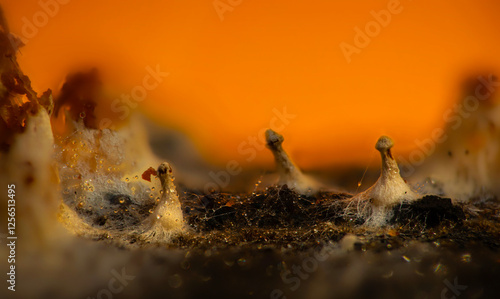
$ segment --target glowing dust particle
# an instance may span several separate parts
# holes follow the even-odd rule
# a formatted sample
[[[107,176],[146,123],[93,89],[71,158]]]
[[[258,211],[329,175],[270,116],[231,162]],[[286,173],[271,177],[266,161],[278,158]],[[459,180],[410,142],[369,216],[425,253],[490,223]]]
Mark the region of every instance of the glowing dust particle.
[[[468,263],[471,262],[471,254],[467,253],[465,255],[464,253],[461,257],[462,262]]]

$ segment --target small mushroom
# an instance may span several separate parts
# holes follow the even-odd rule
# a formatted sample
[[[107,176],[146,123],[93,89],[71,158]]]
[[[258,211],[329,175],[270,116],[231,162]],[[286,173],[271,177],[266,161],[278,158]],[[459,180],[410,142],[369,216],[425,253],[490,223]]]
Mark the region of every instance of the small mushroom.
[[[144,225],[146,229],[141,235],[148,241],[168,241],[174,232],[178,232],[184,229],[184,225],[182,211],[175,185],[173,184],[174,179],[171,166],[167,163],[163,161],[157,169],[157,173],[161,183],[162,193],[160,201],[155,209],[145,222]]]
[[[392,155],[391,150],[394,144],[393,140],[386,136],[381,136],[378,140],[375,147],[381,154],[382,162],[382,168],[380,176],[376,183],[368,189],[354,197],[359,198],[368,199],[373,206],[389,206],[393,204],[402,202],[404,200],[414,200],[418,198],[417,194],[413,191],[411,189],[401,176],[398,165]]]
[[[270,129],[265,132],[266,138],[266,145],[268,149],[270,149],[273,154],[275,161],[277,170],[280,176],[278,184],[281,185],[286,185],[301,194],[309,194],[318,190],[320,185],[308,176],[304,175],[301,171],[289,157],[282,147],[282,144],[284,140],[283,136]]]

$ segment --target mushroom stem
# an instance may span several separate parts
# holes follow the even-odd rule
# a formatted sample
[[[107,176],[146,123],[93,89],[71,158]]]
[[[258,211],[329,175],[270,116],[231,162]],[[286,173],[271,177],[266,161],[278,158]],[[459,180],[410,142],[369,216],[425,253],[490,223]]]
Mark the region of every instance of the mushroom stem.
[[[142,235],[146,239],[150,241],[164,242],[169,240],[174,233],[180,231],[184,228],[182,211],[175,186],[173,182],[174,178],[172,174],[172,168],[168,163],[164,162],[160,164],[157,170],[158,176],[161,183],[162,193],[160,201],[154,211],[145,222],[146,230]]]
[[[317,191],[319,184],[303,174],[299,168],[293,162],[285,151],[282,146],[284,140],[283,136],[272,130],[268,129],[265,133],[266,137],[266,147],[271,150],[275,160],[277,170],[280,176],[278,184],[281,185],[286,185],[291,188],[296,190],[298,193],[305,194],[309,193],[313,191]]]
[[[393,147],[394,143],[392,139],[386,136],[382,136],[378,140],[375,147],[381,154],[382,162],[382,167],[380,177],[374,185],[362,193],[361,192],[360,196],[368,198],[374,206],[386,206],[406,200],[413,200],[417,198],[417,196],[406,183],[400,175],[398,164],[394,159],[391,152],[391,148]]]
[[[405,182],[400,175],[399,167],[392,155],[391,148],[393,147],[394,143],[392,139],[386,136],[381,136],[376,144],[376,148],[380,153],[382,161],[382,167],[380,179],[383,183],[387,182],[403,180],[401,181]]]
[[[164,162],[159,165],[159,166],[157,170],[158,176],[159,177],[162,188],[163,193],[162,194],[162,199],[166,199],[167,193],[176,192],[176,190],[175,186],[173,182],[174,179],[172,173],[172,169],[171,167],[168,163]]]
[[[167,222],[175,226],[175,222],[179,222],[179,218],[177,214],[177,209],[180,209],[180,205],[175,185],[173,184],[174,179],[171,166],[168,163],[164,162],[160,164],[157,170],[160,181],[161,182],[162,192],[160,201],[153,214],[154,218],[158,219],[165,218],[164,222],[167,223]],[[180,213],[180,219],[182,222],[182,213]],[[170,223],[173,219],[174,222]],[[170,218],[172,219],[166,220]]]
[[[285,174],[285,177],[295,178],[299,177],[303,175],[301,171],[291,160],[288,155],[283,149],[282,144],[284,140],[283,136],[272,130],[268,129],[266,132],[266,138],[267,146],[273,154],[278,172],[281,174]],[[282,175],[279,181],[284,181],[285,179]]]

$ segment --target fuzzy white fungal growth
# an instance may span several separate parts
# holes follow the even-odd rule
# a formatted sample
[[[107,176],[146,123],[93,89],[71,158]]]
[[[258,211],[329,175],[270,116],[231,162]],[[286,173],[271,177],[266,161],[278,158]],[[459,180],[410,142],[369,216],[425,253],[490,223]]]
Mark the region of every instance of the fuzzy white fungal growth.
[[[449,115],[441,138],[424,140],[419,146],[424,155],[429,155],[422,164],[415,168],[409,164],[409,171],[415,169],[415,174],[411,176],[418,182],[422,184],[422,188],[425,192],[443,195],[459,201],[486,200],[496,197],[500,198],[500,134],[500,95],[498,91],[499,80],[493,75],[473,77],[465,82],[461,103],[455,105],[455,113]]]
[[[157,170],[148,170],[149,166],[159,163],[149,148],[147,139],[139,123],[134,123],[117,131],[108,129],[100,130],[88,128],[81,121],[73,123],[74,133],[67,137],[58,139],[61,150],[57,156],[64,203],[59,218],[69,230],[79,235],[90,237],[106,234],[116,241],[126,240],[133,235],[139,235],[142,240],[152,243],[168,243],[173,235],[184,228],[182,212],[173,181],[172,168],[168,163],[162,163]],[[151,213],[145,220],[140,212],[142,208],[156,202],[156,208],[149,211]],[[157,174],[157,180],[152,180],[143,174]]]
[[[374,185],[362,193],[358,195],[367,199],[375,206],[389,206],[393,204],[402,202],[404,200],[413,200],[419,198],[411,189],[401,176],[397,162],[394,159],[391,152],[394,143],[392,139],[386,136],[383,136],[378,139],[375,148],[381,153],[382,163],[381,175]]]
[[[320,185],[308,176],[304,175],[301,171],[289,157],[282,147],[282,144],[284,140],[283,136],[270,129],[265,132],[266,138],[266,144],[273,154],[275,161],[277,170],[280,176],[278,184],[281,185],[286,185],[301,194],[309,194],[318,190]]]
[[[182,231],[184,229],[183,216],[175,185],[173,184],[174,179],[171,166],[168,163],[164,162],[160,164],[157,170],[158,176],[160,180],[162,188],[161,197],[160,201],[154,211],[144,223],[144,227],[147,230],[141,234],[144,239],[148,241],[164,242],[169,240],[174,233]]]
[[[158,163],[146,147],[148,142],[143,139],[138,124],[126,127],[116,131],[107,129],[99,130],[86,128],[81,121],[73,123],[75,129],[74,133],[65,138],[59,138],[57,159],[59,166],[59,171],[64,201],[73,209],[79,206],[88,207],[95,211],[101,211],[114,208],[104,200],[110,195],[119,194],[129,196],[134,203],[141,204],[149,196],[145,193],[155,186],[150,182],[138,179],[141,173],[151,165]],[[159,196],[159,192],[150,192],[155,196]]]
[[[60,200],[57,190],[57,180],[55,170],[52,163],[53,141],[49,115],[45,109],[41,108],[39,112],[27,119],[25,132],[18,134],[10,150],[2,162],[0,181],[5,187],[9,184],[15,185],[15,195],[19,199],[16,204],[18,210],[23,212],[17,215],[20,225],[16,227],[18,233],[24,236],[29,245],[21,247],[40,249],[40,246],[46,246],[53,242],[62,232],[62,227],[57,226],[57,213]],[[20,199],[31,199],[29,201]],[[5,200],[5,208],[7,205]]]

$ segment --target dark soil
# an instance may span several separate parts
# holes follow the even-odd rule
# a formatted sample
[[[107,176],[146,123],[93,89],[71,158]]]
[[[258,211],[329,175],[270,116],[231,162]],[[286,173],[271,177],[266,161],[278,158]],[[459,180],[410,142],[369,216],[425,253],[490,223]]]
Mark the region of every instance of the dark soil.
[[[404,203],[401,205],[394,208],[394,216],[390,223],[405,224],[420,224],[430,228],[438,226],[444,221],[449,221],[456,224],[462,224],[463,220],[465,220],[465,214],[461,207],[453,205],[450,198],[444,198],[437,196],[426,196],[412,203]]]
[[[189,237],[183,236],[176,240],[176,245],[185,248],[198,248],[243,246],[280,248],[284,246],[301,250],[314,247],[327,242],[339,240],[348,233],[360,236],[365,240],[359,249],[393,249],[402,246],[408,241],[441,242],[444,246],[461,247],[479,244],[496,251],[500,248],[500,228],[498,224],[499,210],[482,208],[480,212],[474,215],[467,213],[462,205],[453,205],[451,199],[437,196],[426,196],[416,201],[399,205],[393,208],[393,215],[389,226],[377,229],[365,228],[363,218],[347,217],[343,212],[349,202],[350,194],[322,192],[314,196],[305,196],[297,194],[285,186],[268,188],[263,192],[245,195],[241,194],[218,193],[204,194],[186,191],[180,198],[184,211],[185,220],[197,232]]]
[[[443,292],[450,298],[453,294],[448,286],[456,281],[467,289],[460,289],[460,298],[492,298],[500,291],[496,283],[500,270],[499,250],[500,246],[499,204],[495,201],[454,205],[450,199],[436,196],[426,196],[416,201],[395,206],[390,224],[381,228],[370,228],[363,224],[365,219],[345,212],[351,200],[351,194],[325,192],[310,196],[299,195],[286,186],[268,188],[264,191],[245,194],[219,193],[203,194],[192,190],[179,193],[185,220],[192,230],[176,237],[170,245],[147,244],[136,235],[124,240],[114,240],[106,234],[94,240],[124,248],[138,248],[142,268],[133,273],[140,273],[143,297],[164,299],[166,295],[176,298],[195,298],[206,297],[229,298],[348,298],[380,297],[385,298],[439,298]],[[154,208],[154,204],[140,206],[120,194],[111,194],[106,198],[113,209],[111,214],[82,209],[76,211],[92,221],[94,227],[119,229],[116,223],[140,223],[149,215],[148,210]],[[325,261],[315,258],[321,251],[329,250]],[[349,239],[358,238],[351,244],[344,242]],[[131,262],[127,269],[136,265]]]

